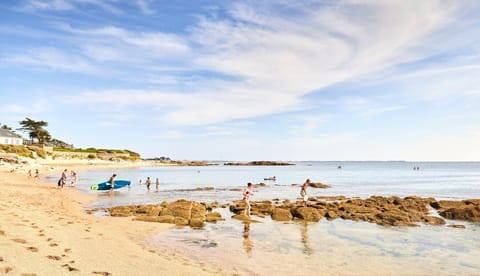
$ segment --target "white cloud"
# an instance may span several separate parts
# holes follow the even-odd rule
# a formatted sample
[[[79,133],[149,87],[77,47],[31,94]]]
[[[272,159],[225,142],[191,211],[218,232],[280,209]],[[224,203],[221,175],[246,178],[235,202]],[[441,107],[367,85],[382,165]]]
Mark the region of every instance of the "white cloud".
[[[153,0],[136,0],[136,3],[142,12],[143,14],[150,15],[155,13],[155,10],[151,7],[152,1]]]
[[[32,49],[27,53],[15,55],[7,56],[2,59],[6,62],[16,64],[22,64],[40,66],[45,67],[56,70],[72,71],[81,72],[89,72],[94,73],[94,67],[81,57],[70,55],[64,52],[54,48],[35,48],[37,49]]]

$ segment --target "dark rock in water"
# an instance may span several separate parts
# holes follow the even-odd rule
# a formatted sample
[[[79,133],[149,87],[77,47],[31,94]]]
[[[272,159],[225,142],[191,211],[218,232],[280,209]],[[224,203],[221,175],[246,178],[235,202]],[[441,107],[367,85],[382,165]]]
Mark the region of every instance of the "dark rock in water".
[[[228,162],[223,164],[226,166],[279,166],[294,165],[296,164],[284,162],[270,161],[252,161],[250,162]]]
[[[452,225],[447,225],[447,227],[454,228],[464,229],[466,228],[465,225],[451,224]]]
[[[315,188],[328,188],[332,187],[330,185],[317,182],[318,183],[310,183],[310,185],[308,186]]]
[[[274,208],[272,212],[271,217],[273,220],[280,221],[289,221],[293,219],[293,216],[290,210],[282,208]]]
[[[437,217],[430,216],[426,216],[422,218],[422,221],[428,224],[433,225],[442,225],[446,224],[445,220],[441,218]]]

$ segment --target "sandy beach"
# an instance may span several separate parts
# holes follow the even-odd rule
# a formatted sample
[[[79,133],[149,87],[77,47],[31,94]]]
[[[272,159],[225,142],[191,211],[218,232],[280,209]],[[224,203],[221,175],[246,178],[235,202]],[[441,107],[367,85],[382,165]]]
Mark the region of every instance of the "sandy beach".
[[[203,264],[196,263],[180,256],[171,256],[148,247],[145,242],[145,238],[171,228],[171,225],[136,221],[132,222],[131,218],[96,217],[85,213],[83,206],[96,198],[94,196],[81,194],[76,190],[69,188],[59,189],[51,183],[34,182],[23,173],[13,173],[2,171],[0,175],[0,252],[0,274],[19,275],[63,275],[71,273],[79,275],[199,275],[224,274]]]

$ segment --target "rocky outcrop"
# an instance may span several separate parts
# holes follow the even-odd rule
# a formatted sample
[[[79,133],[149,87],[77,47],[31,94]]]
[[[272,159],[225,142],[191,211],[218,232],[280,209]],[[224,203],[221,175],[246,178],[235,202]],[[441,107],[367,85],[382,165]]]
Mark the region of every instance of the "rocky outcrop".
[[[374,196],[365,199],[355,198],[347,198],[343,196],[336,196],[332,197],[311,197],[305,207],[302,200],[293,201],[276,199],[273,203],[269,201],[251,201],[251,215],[259,217],[271,216],[272,220],[281,221],[303,220],[316,222],[324,218],[328,220],[342,219],[374,223],[384,226],[416,226],[420,224],[441,225],[447,224],[443,218],[465,220],[475,222],[480,222],[480,199],[475,199],[459,201],[437,201],[432,198],[424,198],[413,196],[402,198],[395,196],[388,197]],[[206,222],[213,223],[223,220],[221,214],[212,211],[219,206],[218,202],[207,204],[184,200],[179,200],[171,203],[165,202],[158,205],[143,205],[121,206],[110,208],[109,211],[112,216],[134,216],[136,220],[165,223],[172,223],[178,225],[189,225],[193,227],[203,227]],[[245,222],[257,222],[244,214],[245,206],[244,201],[238,200],[229,205],[230,211],[235,214],[232,218]],[[437,210],[440,217],[431,214],[432,207]],[[464,225],[448,225],[449,227],[464,228]],[[222,208],[228,207],[224,204]]]
[[[447,201],[445,200],[432,202],[430,205],[434,208],[437,209],[439,214],[443,217],[447,219],[456,220],[462,220],[474,222],[480,222],[480,199],[467,199],[469,200],[455,201]]]
[[[254,214],[270,215],[273,220],[286,221],[297,219],[308,221],[318,221],[325,217],[328,220],[340,219],[338,218],[356,221],[363,221],[385,226],[414,226],[420,223],[439,225],[446,224],[442,218],[429,215],[430,208],[429,205],[436,200],[432,198],[422,198],[413,196],[402,198],[393,196],[389,197],[373,196],[366,199],[354,198],[346,198],[342,196],[334,197],[310,197],[307,206],[303,206],[303,201],[291,202],[286,200],[281,203],[277,200],[274,205],[271,201],[251,201],[251,213]],[[244,208],[244,203],[241,201],[235,201],[230,207],[231,211],[237,214],[243,213]]]
[[[109,208],[108,210],[111,216],[135,216],[136,220],[165,223],[173,223],[177,225],[189,225],[192,227],[203,227],[205,222],[216,222],[224,219],[216,212],[207,213],[206,206],[207,205],[193,201],[181,200],[170,203],[164,203],[157,205],[142,205],[120,206]]]
[[[253,161],[249,162],[228,162],[223,164],[226,166],[279,166],[296,165],[291,163],[286,162],[270,161]]]

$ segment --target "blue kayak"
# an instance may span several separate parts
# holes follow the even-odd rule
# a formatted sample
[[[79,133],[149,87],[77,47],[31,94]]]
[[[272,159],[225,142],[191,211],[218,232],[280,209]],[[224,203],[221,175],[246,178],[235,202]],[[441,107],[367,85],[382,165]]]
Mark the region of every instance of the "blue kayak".
[[[110,190],[111,188],[111,186],[108,180],[97,184],[91,185],[90,188],[92,190]],[[131,182],[130,180],[115,180],[114,183],[114,189],[124,188],[122,187],[128,186],[132,183]]]

